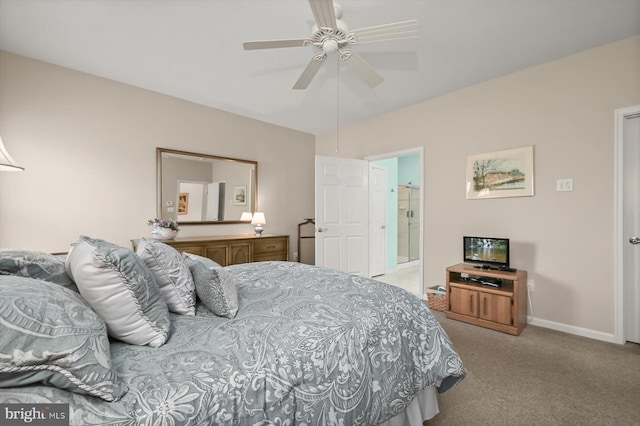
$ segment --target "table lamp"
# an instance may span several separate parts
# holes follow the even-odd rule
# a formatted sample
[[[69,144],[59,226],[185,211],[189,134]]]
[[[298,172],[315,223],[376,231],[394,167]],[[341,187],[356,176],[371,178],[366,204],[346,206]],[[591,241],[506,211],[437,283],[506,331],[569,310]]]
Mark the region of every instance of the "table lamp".
[[[255,212],[253,215],[251,222],[252,225],[255,225],[255,233],[256,237],[258,237],[262,235],[264,228],[261,226],[266,224],[266,221],[265,216],[263,212]]]

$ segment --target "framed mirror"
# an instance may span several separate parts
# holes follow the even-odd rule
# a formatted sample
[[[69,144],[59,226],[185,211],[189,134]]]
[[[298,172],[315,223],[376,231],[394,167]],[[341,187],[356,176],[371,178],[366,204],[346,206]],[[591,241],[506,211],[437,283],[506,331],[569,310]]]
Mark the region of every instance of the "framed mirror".
[[[165,219],[175,219],[180,225],[197,224],[223,224],[248,222],[240,220],[243,212],[257,212],[257,183],[258,163],[253,161],[216,156],[162,148],[156,148],[157,172],[157,217]]]

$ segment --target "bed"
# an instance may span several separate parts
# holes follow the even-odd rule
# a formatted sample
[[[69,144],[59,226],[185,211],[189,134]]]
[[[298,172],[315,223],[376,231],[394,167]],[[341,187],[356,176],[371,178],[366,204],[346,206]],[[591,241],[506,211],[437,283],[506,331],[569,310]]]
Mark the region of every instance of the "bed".
[[[115,424],[214,425],[418,425],[437,414],[437,393],[446,392],[466,376],[463,365],[445,331],[421,300],[402,289],[370,279],[294,262],[264,262],[221,267],[197,256],[177,254],[155,242],[149,244],[165,254],[157,258],[175,268],[183,260],[195,284],[190,307],[188,302],[182,314],[176,297],[165,316],[139,307],[145,303],[164,307],[170,299],[161,289],[156,271],[137,254],[99,240],[88,239],[90,256],[75,247],[56,272],[51,272],[54,261],[41,254],[39,273],[35,274],[23,264],[0,272],[0,403],[41,404],[68,404],[71,425]],[[96,301],[81,274],[101,275],[87,266],[68,268],[73,256],[87,258],[90,265],[98,257],[118,265],[116,275],[137,277],[147,281],[155,274],[156,287],[137,294],[134,310],[141,309],[146,320],[156,318],[155,328],[146,331],[145,341],[129,342],[133,333],[125,328],[137,320],[128,317],[123,323],[125,335],[115,325],[131,310],[121,298],[109,310],[121,310],[112,319]],[[80,339],[69,344],[76,353],[52,355],[51,342],[31,344],[24,334],[49,337],[62,329],[65,338]],[[231,303],[213,304],[198,280],[202,271],[219,284],[215,291],[206,290]],[[55,322],[33,307],[56,305]],[[101,277],[94,282],[101,290],[109,280]],[[78,324],[65,324],[65,314]],[[99,370],[85,371],[88,363]],[[165,330],[164,342],[156,340]],[[73,362],[84,365],[75,371]],[[70,306],[57,301],[66,298]],[[128,298],[132,288],[124,288]]]

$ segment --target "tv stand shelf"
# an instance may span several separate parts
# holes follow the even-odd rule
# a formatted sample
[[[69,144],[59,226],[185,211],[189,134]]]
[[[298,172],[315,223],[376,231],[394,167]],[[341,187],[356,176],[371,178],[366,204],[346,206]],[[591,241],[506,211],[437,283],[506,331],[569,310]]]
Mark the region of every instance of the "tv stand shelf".
[[[519,335],[527,324],[527,293],[526,289],[527,271],[521,270],[510,272],[487,269],[480,269],[467,264],[461,263],[446,268],[447,305],[446,310],[446,317],[493,329],[510,334]],[[491,284],[499,286],[494,288]]]

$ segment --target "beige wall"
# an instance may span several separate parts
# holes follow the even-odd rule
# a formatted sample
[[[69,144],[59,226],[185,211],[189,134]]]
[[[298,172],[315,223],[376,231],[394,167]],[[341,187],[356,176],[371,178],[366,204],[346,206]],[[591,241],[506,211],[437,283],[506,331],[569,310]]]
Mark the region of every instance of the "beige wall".
[[[613,197],[614,181],[614,109],[640,104],[640,35],[509,75],[343,128],[340,132],[340,153],[335,154],[336,132],[316,137],[316,154],[359,158],[421,146],[425,149],[425,224],[424,235],[425,285],[444,284],[445,266],[461,261],[461,241],[464,234],[511,237],[512,266],[528,270],[536,289],[532,296],[533,314],[539,324],[581,332],[607,339],[614,331]],[[535,147],[535,197],[476,200],[465,200],[465,162],[468,155],[530,145]],[[556,180],[560,178],[574,178],[573,192],[556,192]]]
[[[151,228],[145,222],[156,215],[156,146],[259,161],[259,208],[266,216],[265,232],[291,235],[291,253],[296,245],[297,225],[304,217],[313,217],[313,192],[314,136],[206,107],[108,80],[7,53],[0,52],[0,132],[10,154],[27,171],[0,174],[0,247],[22,248],[49,251],[65,251],[82,233],[129,247],[130,239],[150,235]],[[252,233],[250,225],[212,225],[206,226],[182,226],[181,236]]]
[[[512,241],[512,265],[528,271],[536,286],[532,299],[534,317],[541,322],[564,325],[605,335],[613,333],[613,110],[640,103],[640,37],[634,37],[529,69],[340,129],[340,152],[336,154],[335,131],[316,137],[315,154],[357,158],[421,146],[425,148],[425,285],[443,284],[445,266],[461,261],[461,235],[474,234],[509,237]],[[267,213],[267,232],[290,234],[295,248],[296,225],[303,217],[313,217],[313,136],[220,111],[82,73],[2,52],[0,56],[0,131],[10,153],[27,172],[0,174],[0,247],[15,247],[63,252],[81,233],[127,245],[130,239],[150,234],[145,220],[155,216],[155,146],[259,161],[259,208]],[[535,145],[535,197],[466,201],[464,193],[466,155],[529,145]],[[246,233],[249,225],[184,226],[181,235]],[[574,192],[555,192],[557,178],[574,178]]]

